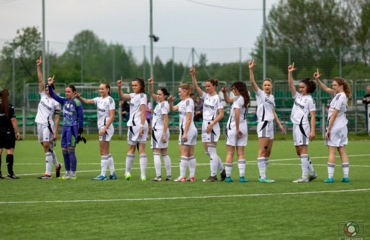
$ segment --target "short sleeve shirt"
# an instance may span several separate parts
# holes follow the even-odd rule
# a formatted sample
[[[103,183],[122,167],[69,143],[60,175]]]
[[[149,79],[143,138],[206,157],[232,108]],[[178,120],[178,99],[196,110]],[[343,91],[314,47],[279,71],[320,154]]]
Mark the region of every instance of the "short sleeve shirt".
[[[52,122],[52,117],[54,113],[59,114],[60,114],[61,108],[60,104],[55,100],[53,98],[49,98],[44,89],[40,94],[41,97],[40,102],[38,105],[38,108],[36,117],[35,122],[39,124],[47,124],[51,122]]]
[[[343,127],[347,125],[348,121],[346,117],[347,106],[348,100],[344,92],[340,93],[334,93],[334,96],[330,104],[330,106],[328,112],[328,124],[330,121],[330,119],[333,113],[334,109],[338,109],[338,113],[336,118],[332,126],[332,129],[338,129]]]
[[[131,93],[130,96],[131,97],[130,104],[130,118],[127,124],[127,126],[137,126],[141,124],[141,110],[140,106],[143,105],[147,106],[147,98],[146,94],[142,93],[137,94],[135,93]]]
[[[213,96],[211,96],[207,93],[203,92],[202,96],[200,97],[202,98],[204,102],[203,107],[203,120],[206,121],[212,121],[217,117],[217,113],[218,109],[223,109],[223,104],[221,99],[217,94]]]
[[[275,106],[275,100],[273,95],[272,94],[268,95],[263,91],[259,88],[258,89],[257,93],[256,91],[257,107],[257,112],[258,122],[267,121],[272,121],[274,120],[273,109]]]
[[[311,111],[316,111],[315,102],[315,100],[309,95],[304,96],[297,92],[296,91],[296,95],[293,97],[295,100],[291,114],[291,121],[295,124],[308,124],[308,116]]]
[[[157,100],[157,104],[154,110],[153,111],[153,116],[152,127],[158,129],[163,129],[164,125],[164,121],[163,116],[164,115],[169,113],[169,104],[167,101],[159,102]]]
[[[115,110],[115,103],[112,97],[109,96],[105,98],[99,97],[97,97],[93,99],[95,104],[97,107],[97,112],[98,120],[97,118],[98,124],[98,128],[104,127],[108,121],[110,117],[110,110]]]

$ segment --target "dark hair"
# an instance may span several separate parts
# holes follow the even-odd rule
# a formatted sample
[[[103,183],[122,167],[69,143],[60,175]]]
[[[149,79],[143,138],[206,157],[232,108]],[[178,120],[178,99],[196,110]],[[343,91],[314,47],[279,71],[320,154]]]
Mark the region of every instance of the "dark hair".
[[[1,112],[5,114],[7,117],[8,119],[9,117],[9,111],[10,113],[9,106],[9,101],[8,99],[9,93],[7,89],[3,89],[0,94],[1,94],[2,98],[2,100],[0,104],[0,108]]]
[[[191,93],[193,86],[190,84],[180,84],[179,88],[180,86],[180,88],[186,90],[186,92],[187,90],[186,95],[192,96],[192,94],[196,95],[193,93]]]
[[[306,85],[307,87],[307,93],[314,93],[316,89],[316,85],[314,81],[310,80],[310,78],[306,78],[303,80],[299,82],[302,83]]]
[[[100,84],[104,84],[106,88],[108,88],[109,89],[108,94],[110,97],[111,95],[110,91],[110,87],[109,83],[105,82],[104,82]]]
[[[2,97],[2,93],[0,91],[0,99]]]
[[[141,85],[141,89],[140,93],[145,93],[145,83],[143,79],[144,78],[135,78],[131,81],[136,81]]]
[[[52,88],[55,92],[55,88],[54,84],[49,85],[53,87]],[[49,87],[47,86],[50,84],[46,83],[45,85],[45,89]]]
[[[158,89],[163,92],[162,93],[165,95],[165,100],[167,100],[168,95],[169,97],[169,91],[168,93],[167,89],[163,88]]]
[[[248,93],[247,87],[245,83],[241,81],[235,81],[231,86],[231,87],[235,87],[239,92],[244,99],[244,103],[243,107],[245,107],[249,104],[250,100],[249,91]]]
[[[71,88],[72,92],[76,92],[76,87],[75,86],[70,84],[71,85],[69,85],[65,88]]]
[[[218,85],[218,80],[216,79],[209,79],[205,82],[210,82],[212,85],[217,87]]]
[[[343,89],[347,98],[351,97],[351,90],[349,85],[344,79],[339,77],[335,77],[333,80],[337,82],[339,85],[343,85]]]
[[[192,93],[189,95],[190,97],[195,96],[195,95],[196,94]]]

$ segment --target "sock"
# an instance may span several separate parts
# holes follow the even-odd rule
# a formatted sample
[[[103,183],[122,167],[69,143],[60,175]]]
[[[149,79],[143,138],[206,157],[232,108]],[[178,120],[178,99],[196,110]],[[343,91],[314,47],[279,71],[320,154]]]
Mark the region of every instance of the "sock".
[[[342,177],[347,178],[348,178],[349,170],[349,162],[343,162],[342,165],[343,172],[344,176]]]
[[[185,177],[186,171],[188,164],[188,157],[181,156],[180,161],[180,176],[181,178]]]
[[[205,150],[206,156],[207,154],[210,158],[211,156],[209,152],[209,150]],[[207,144],[207,146],[208,146],[208,145]]]
[[[308,168],[308,172],[309,170],[310,175],[314,175],[314,173],[315,173],[310,159],[307,155],[309,163]]]
[[[59,167],[59,163],[57,159],[55,151],[52,151],[52,163],[53,163],[55,168],[58,168]]]
[[[211,164],[210,162],[211,170],[211,176],[216,176],[217,172],[218,164],[218,160],[219,158],[216,152],[216,146],[214,145],[207,145],[208,147],[208,151],[211,157]]]
[[[259,176],[261,179],[266,178],[265,170],[266,172],[265,158],[263,157],[259,158],[257,158],[257,162],[259,170],[260,176]]]
[[[134,162],[135,156],[134,154],[127,154],[126,159],[126,174],[129,174],[131,170],[132,166]]]
[[[328,163],[328,176],[329,178],[333,178],[335,166],[335,163]]]
[[[206,150],[205,151],[206,155],[207,155],[211,158],[210,161],[210,170],[212,173],[212,159],[208,149]],[[207,144],[207,146],[208,146],[208,145]]]
[[[106,176],[106,174],[108,163],[108,156],[101,156],[101,175]]]
[[[139,155],[140,161],[141,176],[142,178],[146,178],[147,161],[147,155],[143,154],[144,155]]]
[[[219,156],[218,158],[218,168],[220,172],[224,171],[224,167],[222,162]]]
[[[161,176],[161,164],[160,153],[153,153],[154,159],[154,164],[156,172],[156,176],[159,177],[157,176]]]
[[[7,154],[6,160],[7,164],[8,172],[11,176],[12,175],[14,174],[13,170],[13,166],[14,160],[13,154]]]
[[[45,152],[46,160],[46,171],[45,173],[49,175],[51,175],[52,159],[52,154],[51,152],[47,152],[46,154]]]
[[[75,153],[75,149],[68,149],[68,153],[71,166],[72,174],[74,177],[75,175],[75,174],[77,166],[77,159]]]
[[[162,157],[166,168],[167,176],[171,176],[171,161],[168,155],[169,154],[162,154]]]
[[[62,153],[63,155],[65,168],[67,172],[70,171],[70,161],[68,151],[64,151],[63,149]]]
[[[112,156],[109,152],[108,157],[108,164],[110,171],[110,175],[113,176],[115,174],[114,161]]]
[[[188,158],[190,175],[189,174],[190,179],[192,177],[194,177],[196,168],[196,160],[195,156],[190,157]]]
[[[267,171],[268,163],[268,159],[270,158],[266,157],[265,158],[265,172]]]
[[[230,177],[231,176],[232,166],[233,168],[233,163],[225,163],[226,177]]]
[[[238,160],[238,165],[240,177],[244,177],[245,173],[246,160],[244,159],[242,160]]]
[[[302,154],[304,155],[300,155],[301,161],[302,174],[302,178],[307,178],[308,170],[310,163],[309,159],[307,154]]]

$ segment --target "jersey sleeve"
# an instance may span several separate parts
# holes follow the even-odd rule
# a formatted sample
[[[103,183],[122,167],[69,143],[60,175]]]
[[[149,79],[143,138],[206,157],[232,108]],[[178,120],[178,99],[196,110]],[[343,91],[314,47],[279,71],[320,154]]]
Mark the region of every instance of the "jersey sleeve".
[[[147,105],[147,98],[146,94],[142,93],[140,93],[140,105]]]
[[[58,114],[60,114],[61,109],[61,105],[57,102],[55,102],[55,112],[53,113]]]
[[[134,98],[136,94],[134,93],[130,93],[129,96],[130,94],[130,99]]]
[[[94,100],[94,103],[96,106],[99,102],[99,97],[96,97],[92,100]]]
[[[56,94],[55,93],[52,87],[53,86],[48,86],[50,96],[58,102],[63,105],[64,105],[64,104],[66,100],[65,98],[61,97]]]
[[[219,109],[223,109],[224,108],[223,103],[220,97],[218,97],[218,104],[217,108]]]
[[[234,100],[233,107],[234,108],[241,109],[243,104],[241,104],[241,99],[244,99],[242,97],[238,97],[238,100],[237,98],[235,102]]]
[[[316,103],[314,99],[312,98],[311,98],[309,103],[308,108],[310,112],[312,111],[316,111]]]
[[[300,92],[299,94],[297,90],[295,96],[291,96],[295,99],[300,96],[301,96]]]
[[[168,114],[169,112],[169,107],[168,103],[164,102],[162,103],[161,104],[161,113],[164,114]]]
[[[41,97],[47,96],[46,95],[46,93],[44,89],[41,93],[39,93]]]
[[[203,99],[204,99],[209,95],[207,93],[203,92],[201,96],[199,97]]]
[[[115,103],[114,99],[110,97],[109,100],[109,110],[115,110]]]
[[[188,101],[187,99],[185,103],[186,105],[186,112],[188,113],[189,112],[193,112],[194,110],[194,105],[193,105],[191,100],[189,98]]]
[[[262,96],[263,92],[264,93],[259,87],[256,93],[255,91],[256,95],[261,96]]]
[[[16,117],[15,113],[14,108],[13,106],[9,106],[9,114],[10,118],[15,118]]]
[[[342,105],[344,104],[344,97],[345,99],[344,95],[338,95],[336,96],[337,100],[335,104],[334,109],[340,110]]]

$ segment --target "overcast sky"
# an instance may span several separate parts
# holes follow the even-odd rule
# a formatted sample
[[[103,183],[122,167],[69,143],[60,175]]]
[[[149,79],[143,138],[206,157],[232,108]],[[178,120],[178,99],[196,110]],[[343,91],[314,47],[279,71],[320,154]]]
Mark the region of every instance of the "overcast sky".
[[[243,48],[243,58],[247,58],[256,41],[257,37],[261,32],[262,26],[262,0],[153,0],[153,18],[154,34],[160,37],[160,41],[155,43],[155,54],[167,59],[171,54],[171,46],[176,47],[176,57],[183,59],[188,58],[190,48],[194,47],[198,53],[206,53],[210,62],[239,60],[239,47]],[[63,52],[67,42],[73,39],[74,35],[83,30],[90,29],[106,42],[119,43],[125,46],[131,46],[135,55],[139,60],[143,53],[143,45],[149,46],[149,0],[46,0],[46,40],[50,41],[51,49],[55,52]],[[0,0],[0,44],[15,37],[17,29],[29,26],[37,26],[42,31],[42,0]],[[278,0],[266,0],[267,14],[273,4],[277,4]],[[222,8],[207,6],[198,3],[209,4]]]

